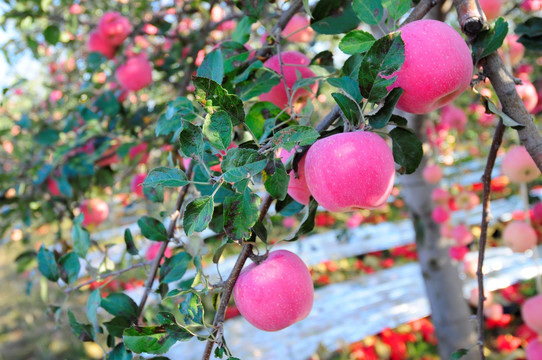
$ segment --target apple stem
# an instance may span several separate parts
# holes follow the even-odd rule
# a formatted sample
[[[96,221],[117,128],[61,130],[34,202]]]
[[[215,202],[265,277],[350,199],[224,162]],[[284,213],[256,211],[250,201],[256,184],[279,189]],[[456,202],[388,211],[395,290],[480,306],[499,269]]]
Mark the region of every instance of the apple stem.
[[[267,259],[269,253],[268,249],[265,254],[261,255],[254,254],[252,251],[249,255],[249,258],[257,265],[258,265]]]
[[[538,246],[536,243],[532,250],[533,252],[533,259],[535,263],[536,267],[536,273],[535,277],[537,293],[542,295],[542,273],[540,265],[540,259],[538,250]],[[522,182],[520,185],[520,190],[526,221],[531,226],[531,220],[529,214],[530,209],[528,195],[528,187],[526,182]]]

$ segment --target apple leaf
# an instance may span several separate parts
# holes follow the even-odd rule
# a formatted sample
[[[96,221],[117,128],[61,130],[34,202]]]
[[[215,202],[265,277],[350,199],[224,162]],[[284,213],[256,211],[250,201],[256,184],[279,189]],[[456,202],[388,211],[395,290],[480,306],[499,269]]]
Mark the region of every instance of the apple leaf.
[[[289,116],[278,107],[270,102],[258,102],[251,107],[246,116],[245,123],[251,130],[254,135],[259,139],[263,136],[265,132],[266,122],[269,121],[273,127],[275,123],[274,119],[277,118],[276,121],[288,121]]]
[[[408,123],[408,120],[398,115],[393,114],[390,119],[389,122],[401,127],[406,127]]]
[[[361,30],[353,30],[345,35],[341,40],[339,44],[339,49],[345,53],[348,54],[364,53],[369,50],[376,40],[373,35],[368,32]]]
[[[176,114],[170,118],[167,117],[166,114],[162,114],[159,118],[156,125],[155,132],[155,136],[166,135],[176,132],[177,130],[181,128],[183,124],[182,119],[182,115]]]
[[[126,350],[125,345],[122,343],[118,343],[114,348],[109,354],[108,360],[131,360],[132,358],[132,353]]]
[[[226,182],[238,182],[249,178],[261,172],[266,166],[267,162],[256,150],[241,148],[234,148],[229,150],[223,159],[221,166],[222,170],[224,173],[224,178]]]
[[[504,40],[508,32],[508,24],[501,16],[490,26],[489,30],[484,30],[479,33],[472,43],[472,49],[474,61],[475,65],[481,59],[492,53],[502,46]]]
[[[170,283],[181,279],[185,273],[189,264],[192,259],[192,256],[185,252],[181,252],[171,257],[166,259],[160,269],[160,283]]]
[[[314,229],[315,223],[315,218],[317,211],[318,207],[318,203],[311,197],[308,205],[306,208],[305,214],[297,230],[291,235],[284,240],[289,241],[295,241],[299,239],[303,235],[308,233]]]
[[[296,146],[300,146],[311,145],[319,138],[320,134],[313,128],[308,126],[294,125],[281,130],[276,133],[273,138],[273,145],[279,148],[283,148],[288,151],[292,150]]]
[[[235,126],[244,121],[245,116],[243,104],[242,100],[237,95],[231,94],[215,81],[202,77],[194,77],[193,80],[194,86],[197,88],[196,95],[197,100],[203,105],[207,112],[211,113],[219,109],[226,111],[230,117],[234,126]]]
[[[359,20],[355,13],[349,0],[325,0],[323,1],[319,1],[312,12],[311,27],[317,32],[323,34],[338,34],[345,33],[356,28],[359,24]]]
[[[214,208],[214,204],[213,197],[209,196],[203,196],[194,200],[187,205],[185,211],[183,218],[183,227],[187,235],[190,236],[194,232],[200,232],[207,228],[208,225],[212,218]]]
[[[263,67],[263,63],[259,60],[257,60],[249,65],[245,70],[235,77],[232,81],[233,84],[238,84],[248,79],[249,75],[254,71]]]
[[[138,255],[138,250],[134,242],[132,234],[130,229],[126,227],[124,234],[124,240],[126,245],[127,251],[130,255]]]
[[[383,14],[384,9],[380,0],[354,0],[352,5],[355,13],[359,19],[367,24],[372,25],[377,25],[381,21]]]
[[[523,23],[518,25],[515,30],[515,33],[521,35],[518,42],[524,45],[528,49],[534,51],[542,51],[542,18],[538,17],[532,17]]]
[[[157,241],[167,241],[168,237],[167,232],[162,222],[152,217],[146,216],[142,216],[137,222],[137,223],[141,230],[141,234],[146,238],[150,240]]]
[[[204,309],[202,304],[201,299],[198,294],[192,291],[188,291],[184,296],[184,300],[180,303],[179,308],[181,315],[183,315],[183,320],[186,325],[190,325],[195,324],[202,325],[204,317]]]
[[[376,41],[362,60],[359,72],[359,81],[361,94],[370,102],[376,103],[383,99],[388,93],[387,87],[393,84],[396,78],[393,74],[400,69],[404,61],[404,44],[399,31],[391,34],[384,36]]]
[[[166,187],[178,187],[183,186],[189,183],[185,173],[179,169],[164,167],[158,167],[151,170],[146,177],[143,183],[143,188]]]
[[[244,44],[249,40],[251,31],[252,24],[256,23],[256,19],[250,16],[244,16],[238,23],[232,35],[232,40],[239,43]]]
[[[108,322],[104,322],[103,324],[107,329],[107,330],[111,336],[122,338],[124,330],[130,327],[131,325],[131,321],[127,318],[123,316],[117,316]]]
[[[39,251],[37,256],[38,264],[38,268],[41,274],[49,280],[54,282],[58,281],[60,275],[58,267],[53,253],[45,248],[43,244],[42,244]]]
[[[127,295],[123,293],[110,293],[106,298],[102,298],[100,304],[101,307],[111,314],[115,316],[122,316],[127,318],[133,321],[136,321],[138,316],[138,305],[134,301],[134,300]]]
[[[279,75],[275,72],[265,68],[261,68],[253,72],[245,82],[238,84],[237,88],[240,98],[244,101],[248,100],[254,97],[264,93],[268,93],[272,88],[280,83],[280,79]]]
[[[163,326],[158,326],[140,327],[135,325],[123,331],[123,341],[128,349],[138,354],[143,352],[151,354],[162,354],[168,351],[177,340],[170,335]]]
[[[87,301],[87,310],[86,312],[87,318],[93,326],[96,331],[99,327],[97,315],[97,311],[100,305],[101,301],[101,296],[100,291],[99,289],[95,289],[95,290],[91,292]]]
[[[287,194],[290,177],[286,171],[284,166],[282,162],[279,160],[273,162],[274,170],[272,174],[267,174],[264,184],[266,191],[273,197],[279,200],[284,200]]]
[[[403,15],[407,13],[411,7],[411,0],[382,0],[382,4],[387,10],[389,14],[392,18],[396,20],[400,19]]]
[[[73,252],[69,252],[64,255],[59,259],[59,263],[60,277],[67,283],[72,283],[76,281],[80,271],[80,265],[78,256]]]
[[[361,111],[359,105],[352,99],[345,95],[341,93],[332,93],[331,95],[339,106],[343,114],[353,127],[357,127],[361,121]]]
[[[92,326],[88,324],[83,324],[78,322],[71,310],[68,310],[68,317],[70,326],[73,332],[78,338],[80,340],[84,342],[89,341],[94,341],[95,335],[94,330]]]
[[[460,349],[451,354],[450,360],[458,360],[464,357],[469,351],[469,349]]]
[[[331,78],[327,79],[328,83],[333,86],[342,89],[356,101],[360,103],[363,99],[360,92],[358,82],[349,76],[345,76],[341,78]]]
[[[525,126],[517,122],[506,114],[493,103],[490,98],[483,95],[482,94],[481,99],[482,104],[486,107],[486,112],[492,113],[498,116],[502,119],[504,125],[511,127],[515,129],[520,129]]]
[[[44,37],[48,44],[55,45],[60,39],[60,29],[55,25],[48,25],[43,32]]]
[[[213,80],[219,84],[221,84],[224,76],[224,64],[221,50],[218,49],[213,51],[206,55],[202,63],[198,68],[197,72],[197,76],[207,78]]]
[[[110,117],[115,117],[119,113],[120,107],[119,103],[115,94],[111,91],[105,91],[93,104],[99,109],[106,115]]]
[[[155,136],[166,135],[175,132],[181,128],[183,123],[183,119],[190,121],[195,118],[194,107],[191,101],[185,97],[177,97],[176,99],[168,103],[165,113],[160,116],[156,125],[155,132]]]
[[[367,116],[369,123],[373,128],[378,129],[382,128],[387,125],[391,118],[393,110],[394,110],[397,103],[403,92],[403,89],[399,88],[394,88],[386,97],[383,105],[375,114]]]
[[[185,122],[182,129],[179,134],[180,146],[181,150],[185,156],[194,158],[202,156],[204,147],[204,143],[202,129],[198,126],[188,122]]]
[[[396,163],[403,167],[405,174],[411,174],[416,170],[420,163],[423,156],[423,150],[421,142],[411,130],[400,127],[395,127],[389,134],[392,140],[393,144],[392,150],[394,159]]]
[[[250,191],[247,187],[243,193],[237,193],[226,198],[224,202],[224,229],[227,236],[233,240],[240,240],[246,238],[250,235],[250,228],[257,222],[259,215],[259,207],[261,200],[257,195],[250,193]]]
[[[330,73],[334,73],[336,70],[334,64],[333,58],[333,54],[332,52],[328,50],[324,50],[314,56],[311,60],[309,64],[309,66],[317,66],[321,67]]]
[[[212,114],[208,114],[205,118],[203,126],[203,133],[207,138],[213,147],[219,150],[226,150],[229,145],[230,145],[232,136],[233,129],[231,120],[228,114],[224,111],[220,110]]]

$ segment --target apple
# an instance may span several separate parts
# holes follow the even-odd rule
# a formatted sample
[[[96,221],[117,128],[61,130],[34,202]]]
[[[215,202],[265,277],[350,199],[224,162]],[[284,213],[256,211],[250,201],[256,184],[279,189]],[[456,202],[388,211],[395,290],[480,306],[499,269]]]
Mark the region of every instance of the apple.
[[[512,67],[516,65],[520,62],[524,55],[525,49],[524,45],[518,42],[519,36],[514,34],[509,34],[511,35],[507,35],[503,43],[503,49],[508,52],[510,63]],[[501,58],[503,56],[501,52]]]
[[[536,224],[542,224],[542,201],[541,203],[540,201],[535,204],[534,204],[532,208],[530,218],[531,216],[531,221]]]
[[[288,194],[296,201],[302,204],[306,205],[309,203],[311,194],[306,182],[305,169],[305,165],[306,153],[298,163],[297,178],[293,169],[289,172],[290,178],[288,188]],[[291,156],[295,153],[295,150],[288,152],[284,149],[280,149],[277,154],[283,163],[286,163]]]
[[[58,181],[50,177],[48,177],[47,180],[47,187],[49,192],[51,196],[57,196],[61,195],[60,189],[59,188]]]
[[[479,3],[488,21],[495,19],[499,17],[501,13],[502,0],[479,0]]]
[[[471,191],[461,191],[455,198],[455,205],[458,209],[467,210],[471,210],[479,204],[480,204],[480,200],[479,196],[475,193]]]
[[[107,203],[101,199],[97,198],[94,198],[85,200],[81,203],[80,210],[84,217],[82,224],[84,226],[93,225],[97,226],[106,220],[109,215],[109,207]]]
[[[50,93],[49,97],[49,101],[52,105],[53,104],[60,100],[63,96],[63,92],[60,90],[54,90]]]
[[[523,10],[527,12],[531,12],[538,11],[542,9],[542,0],[524,0],[521,4],[520,6]]]
[[[141,90],[152,83],[152,65],[144,54],[139,54],[128,59],[125,64],[119,66],[116,71],[116,76],[118,81],[123,88],[133,91]]]
[[[309,69],[310,59],[300,52],[294,51],[281,52],[283,76],[290,93],[294,84],[297,80],[297,72],[299,72],[302,78],[309,78],[315,76],[314,72]],[[284,81],[282,81],[273,87],[268,93],[262,94],[258,98],[262,101],[268,101],[281,108],[286,108],[288,105],[288,97]],[[311,92],[303,88],[298,89],[292,97],[292,104],[297,107],[301,107],[306,103],[307,99],[313,95],[318,90],[318,83],[316,82],[309,86]],[[264,66],[281,74],[281,68],[278,53],[265,61]]]
[[[161,246],[161,243],[152,243],[154,244],[150,245],[145,253],[145,257],[148,261],[152,260],[156,257]],[[168,258],[172,256],[172,249],[168,247],[167,247],[164,253],[164,257],[161,261],[162,264],[164,262],[164,258]]]
[[[424,168],[423,172],[423,176],[425,181],[430,184],[434,184],[439,183],[443,176],[441,168],[438,165],[434,164],[433,165],[429,165]]]
[[[398,78],[387,90],[399,87],[405,90],[396,106],[401,110],[416,114],[424,114],[437,109],[451,102],[469,87],[473,71],[471,53],[467,45],[459,33],[450,26],[443,22],[434,20],[419,20],[410,23],[399,29],[405,45],[405,60],[400,70],[394,74]]]
[[[278,331],[304,319],[310,312],[313,304],[314,292],[311,275],[305,263],[295,254],[286,250],[279,250],[269,253],[267,258],[259,264],[252,263],[242,271],[234,287],[233,294],[236,306],[243,317],[256,328],[266,331]]]
[[[433,221],[439,224],[442,224],[446,222],[450,219],[450,212],[444,207],[440,205],[434,208],[432,212],[432,217]]]
[[[131,161],[136,160],[134,159],[139,159],[138,165],[139,164],[144,164],[149,160],[148,144],[145,142],[142,143],[134,146],[130,148],[128,154]]]
[[[524,321],[528,326],[539,334],[542,334],[542,294],[538,294],[538,295],[531,297],[524,302],[521,309],[521,314]]]
[[[521,85],[516,85],[516,89],[518,93],[524,104],[524,105],[528,112],[532,112],[537,106],[538,102],[538,93],[536,89],[532,83],[525,77],[521,77],[522,83]]]
[[[115,55],[116,51],[116,47],[112,45],[105,39],[102,36],[98,31],[92,31],[89,35],[87,46],[89,52],[97,52],[109,59],[112,59]]]
[[[476,307],[478,304],[479,291],[478,287],[474,287],[471,291],[468,301],[471,305]],[[484,307],[488,306],[493,303],[493,294],[485,289],[484,293],[485,297],[484,303]]]
[[[117,12],[106,12],[99,21],[98,25],[98,29],[101,35],[107,42],[113,46],[120,46],[132,31],[132,26],[127,18],[123,16]]]
[[[74,15],[78,15],[82,13],[83,13],[84,9],[81,5],[73,3],[69,8],[69,10],[70,14]]]
[[[473,240],[474,238],[468,226],[464,224],[460,224],[456,226],[455,226],[452,231],[452,236],[456,242],[456,244],[460,246],[464,246],[470,244]]]
[[[483,312],[485,316],[486,317],[493,320],[497,321],[502,318],[503,313],[504,313],[502,304],[494,303],[486,307],[484,307],[484,311]]]
[[[463,110],[453,105],[448,105],[442,108],[440,118],[440,122],[445,128],[450,129],[455,129],[459,132],[463,132],[468,121],[467,116]]]
[[[535,338],[529,342],[527,347],[526,350],[526,355],[527,359],[525,360],[537,360],[542,359],[542,343],[540,339]]]
[[[450,193],[446,190],[442,188],[438,187],[432,191],[432,195],[431,196],[433,201],[438,204],[447,204],[449,201],[451,197]]]
[[[310,26],[310,22],[309,18],[305,16],[300,14],[295,14],[291,19],[285,27],[282,33],[282,37],[287,39],[289,42],[307,43],[311,42],[314,37],[314,30]]]
[[[515,252],[524,252],[529,249],[533,248],[537,243],[537,235],[535,231],[532,226],[525,222],[521,221],[511,221],[506,227],[503,232],[502,236],[504,244],[509,247]]]
[[[145,196],[144,195],[143,193],[143,189],[142,185],[147,175],[147,174],[140,173],[135,175],[132,179],[130,184],[132,192],[141,197]]]
[[[458,261],[462,261],[465,257],[468,254],[469,250],[466,246],[454,246],[450,247],[449,252],[451,258]]]
[[[329,211],[340,212],[349,211],[360,208],[373,209],[378,207],[385,203],[392,190],[395,177],[395,166],[392,151],[384,140],[375,133],[364,131],[353,132],[336,134],[317,141],[311,146],[305,157],[305,178],[311,194],[320,205]]]
[[[508,177],[512,182],[519,183],[525,182],[527,183],[532,181],[540,175],[540,171],[524,146],[512,146],[503,158],[501,167],[502,173]]]

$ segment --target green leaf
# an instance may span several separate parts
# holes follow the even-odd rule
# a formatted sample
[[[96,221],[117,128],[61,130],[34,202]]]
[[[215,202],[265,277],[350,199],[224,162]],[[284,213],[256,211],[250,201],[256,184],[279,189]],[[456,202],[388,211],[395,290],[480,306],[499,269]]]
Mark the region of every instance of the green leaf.
[[[176,320],[175,317],[172,313],[166,312],[159,312],[157,315],[157,319],[160,324],[163,325],[172,324],[176,324]]]
[[[339,106],[344,115],[349,122],[355,127],[359,125],[361,121],[361,113],[359,105],[353,100],[347,96],[341,93],[332,93],[331,95]]]
[[[396,32],[385,36],[376,41],[362,60],[359,72],[359,83],[362,96],[370,102],[374,103],[378,102],[385,97],[388,93],[387,87],[393,84],[396,78],[393,74],[400,69],[404,61],[404,42],[400,36],[400,32]]]
[[[164,325],[164,327],[169,335],[174,339],[177,341],[186,341],[192,338],[194,335],[189,331],[183,327],[176,324],[167,324],[169,325]]]
[[[138,316],[138,307],[134,300],[127,295],[123,293],[110,293],[106,298],[102,298],[101,301],[100,306],[104,309],[111,314],[115,316],[122,316],[127,318],[133,321],[136,321]]]
[[[126,227],[124,234],[124,239],[128,253],[134,256],[138,254],[138,250],[134,242],[132,234],[130,229]]]
[[[99,109],[106,115],[112,117],[116,116],[120,110],[120,105],[116,97],[112,91],[107,91],[101,95],[95,102],[95,106]]]
[[[72,237],[73,241],[74,251],[80,258],[85,258],[89,248],[90,244],[90,236],[88,231],[79,224],[74,222],[72,230]]]
[[[98,320],[97,317],[97,310],[100,305],[101,301],[101,296],[100,291],[99,289],[95,289],[95,290],[91,292],[87,301],[87,310],[86,312],[87,318],[93,326],[95,330],[97,330],[99,326]]]
[[[73,252],[67,253],[59,259],[59,263],[60,275],[62,279],[68,283],[72,283],[76,281],[78,277],[80,270],[80,265],[78,256]]]
[[[323,1],[318,1],[312,13],[311,26],[316,32],[324,34],[338,34],[345,33],[356,28],[359,24],[359,20],[351,5],[351,1],[345,0],[327,0]]]
[[[292,150],[295,146],[299,145],[300,146],[311,145],[317,140],[320,135],[314,128],[306,126],[294,125],[281,130],[276,133],[273,138],[273,146],[284,148],[288,151]]]
[[[263,223],[261,221],[257,221],[252,228],[253,231],[255,235],[261,239],[264,243],[267,243],[267,230]]]
[[[202,63],[198,68],[197,72],[197,76],[207,78],[215,81],[219,84],[221,84],[224,76],[224,64],[221,50],[217,49],[206,55]]]
[[[80,340],[84,342],[89,341],[94,341],[95,335],[93,327],[91,325],[79,323],[76,319],[73,313],[69,309],[68,311],[69,323],[71,327],[73,332],[78,338]]]
[[[259,60],[257,60],[249,65],[244,71],[235,77],[232,81],[232,83],[237,85],[238,84],[248,79],[248,78],[252,72],[263,67],[263,63]]]
[[[189,182],[185,174],[182,170],[174,168],[162,167],[158,167],[151,170],[145,179],[143,183],[143,187],[151,188],[158,187],[178,187],[187,185]]]
[[[251,107],[246,116],[245,123],[251,130],[253,132],[257,139],[259,139],[264,135],[265,125],[268,120],[278,118],[279,121],[287,121],[290,117],[277,106],[269,102],[258,102]]]
[[[201,127],[195,125],[191,123],[184,123],[181,131],[179,135],[180,144],[181,150],[185,156],[194,158],[202,156],[203,152],[204,145],[203,140],[203,135]]]
[[[248,188],[241,194],[237,193],[226,198],[224,202],[224,229],[228,237],[233,240],[240,240],[246,238],[250,235],[250,228],[257,222],[259,215],[259,207],[261,200],[258,196],[250,193]]]
[[[463,357],[468,354],[469,350],[470,349],[460,349],[451,354],[450,360],[458,360],[462,358]]]
[[[211,221],[214,208],[214,204],[213,197],[209,196],[203,196],[194,200],[187,205],[185,211],[183,218],[183,227],[187,235],[190,236],[194,232],[200,232],[206,229],[210,221]]]
[[[203,127],[203,133],[207,138],[213,147],[219,150],[226,150],[229,145],[230,145],[233,131],[232,122],[228,114],[224,111],[220,110],[212,114],[208,114],[205,119]]]
[[[523,23],[518,25],[515,30],[515,33],[521,35],[517,41],[522,44],[528,49],[534,51],[542,51],[542,18],[538,17],[532,17]]]
[[[35,135],[34,139],[38,144],[42,145],[47,146],[51,145],[55,143],[59,140],[60,136],[59,137],[60,132],[56,130],[52,129],[43,129]]]
[[[308,233],[314,229],[315,223],[315,218],[317,211],[318,207],[318,203],[311,197],[304,216],[297,230],[291,235],[284,240],[289,241],[294,241],[299,239],[303,235]]]
[[[181,252],[171,257],[166,259],[160,269],[160,283],[170,283],[181,279],[185,273],[189,264],[192,259],[192,256],[185,252]]]
[[[168,239],[167,231],[161,221],[158,220],[152,217],[142,216],[137,222],[143,236],[150,240],[157,241],[167,241]]]
[[[525,48],[532,51],[536,51],[541,52],[542,50],[542,35],[536,36],[537,37],[532,37],[525,35],[523,35],[519,37],[518,42],[525,46]]]
[[[103,63],[108,59],[100,53],[98,52],[92,52],[88,55],[87,60],[87,70],[91,72],[93,72],[99,69]]]
[[[131,325],[131,321],[127,318],[123,316],[116,316],[118,317],[114,317],[111,321],[103,323],[110,335],[117,337],[122,338],[124,330],[130,327]]]
[[[384,9],[380,0],[353,0],[353,9],[359,19],[367,24],[372,25],[377,25],[382,19]]]
[[[515,129],[520,129],[525,126],[517,122],[506,114],[493,103],[490,98],[483,95],[482,94],[481,99],[482,104],[486,107],[486,112],[492,113],[498,116],[502,119],[504,125],[511,127]]]
[[[252,17],[248,16],[244,16],[238,23],[232,35],[232,40],[239,43],[244,44],[249,40],[252,26],[256,21],[256,19]]]
[[[60,275],[58,267],[53,253],[45,248],[43,244],[42,244],[39,251],[37,256],[38,264],[38,269],[42,275],[46,277],[49,280],[55,282],[58,280]]]
[[[399,19],[410,10],[411,6],[411,0],[381,0],[383,6],[387,9],[389,14],[393,19],[397,20]]]
[[[288,192],[288,186],[290,177],[286,171],[284,166],[280,160],[274,162],[274,172],[270,175],[268,175],[264,183],[265,188],[268,193],[273,197],[280,200],[284,200]]]
[[[238,92],[241,100],[246,101],[252,98],[271,91],[272,88],[280,83],[280,78],[276,72],[266,69],[259,69],[254,72],[246,82],[240,83],[237,87]]]
[[[226,111],[230,117],[234,126],[235,126],[244,121],[245,114],[242,100],[236,95],[230,94],[219,84],[215,81],[201,77],[195,77],[193,80],[194,84],[197,89],[196,93],[198,101],[207,109],[212,108],[216,110],[220,109]]]
[[[376,40],[373,35],[369,33],[362,30],[353,30],[345,35],[341,40],[339,44],[339,49],[345,53],[348,54],[364,53],[369,50]]]
[[[197,293],[190,291],[185,294],[183,302],[180,303],[179,308],[181,315],[183,315],[183,320],[186,325],[197,324],[202,325],[204,316],[204,309],[202,304],[201,299]]]
[[[266,166],[267,162],[256,150],[241,148],[233,148],[228,151],[224,157],[221,166],[221,168],[224,173],[224,178],[226,182],[238,182],[249,178],[261,172]]]
[[[166,114],[162,114],[159,118],[156,125],[155,131],[155,135],[158,136],[163,135],[167,135],[175,132],[182,127],[183,123],[181,115],[176,114],[170,118],[167,117]]]
[[[393,123],[398,126],[405,127],[407,126],[408,122],[408,120],[403,117],[396,115],[392,115],[389,121],[389,122]]]
[[[341,78],[331,78],[327,79],[328,83],[333,86],[342,89],[356,101],[361,104],[362,98],[357,81],[348,76],[345,76]]]
[[[385,127],[388,123],[392,117],[392,113],[399,99],[403,92],[403,89],[399,88],[394,88],[387,96],[384,101],[384,105],[373,115],[367,116],[369,123],[373,128],[378,129]]]
[[[401,127],[395,127],[389,134],[392,139],[393,145],[393,155],[395,162],[403,167],[406,174],[410,174],[415,171],[420,163],[423,156],[423,151],[422,144],[413,132]]]
[[[138,354],[143,352],[151,354],[162,354],[168,351],[176,341],[162,326],[156,326],[144,327],[134,326],[123,331],[123,340],[126,347],[130,350]]]
[[[108,360],[131,360],[132,358],[132,353],[126,350],[124,343],[120,343],[115,346],[115,347],[109,354],[109,356]]]
[[[503,17],[499,17],[494,24],[492,24],[489,30],[481,31],[475,39],[472,44],[472,50],[475,64],[481,59],[492,53],[502,46],[503,41],[506,36],[508,32],[508,23],[504,21]]]
[[[60,40],[60,31],[57,25],[49,25],[43,32],[45,39],[49,44],[54,45]]]

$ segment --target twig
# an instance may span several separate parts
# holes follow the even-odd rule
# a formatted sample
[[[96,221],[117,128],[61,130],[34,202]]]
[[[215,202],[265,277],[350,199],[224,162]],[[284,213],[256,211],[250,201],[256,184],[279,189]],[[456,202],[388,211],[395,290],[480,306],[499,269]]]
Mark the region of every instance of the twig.
[[[482,214],[481,231],[479,243],[479,248],[477,272],[478,286],[479,291],[477,315],[478,327],[478,341],[481,360],[485,360],[484,349],[484,319],[483,310],[485,298],[483,281],[484,277],[482,269],[483,265],[487,240],[487,231],[489,220],[491,185],[491,176],[498,150],[502,142],[505,127],[500,119],[496,127],[486,165],[482,178],[483,184],[483,198],[482,203],[483,209]]]
[[[439,3],[443,1],[441,0],[421,0],[414,8],[410,14],[407,18],[400,26],[403,26],[411,22],[422,19],[431,9]]]
[[[144,292],[139,305],[138,312],[140,317],[142,316],[144,307],[155,280],[157,272],[170,240],[173,236],[177,222],[181,215],[181,209],[189,188],[191,184],[187,184],[179,191],[174,212],[170,216],[170,223],[167,230],[167,235],[168,239],[162,243],[156,256],[153,260],[150,272],[147,278]],[[189,166],[186,173],[188,179],[190,179],[193,171],[194,161],[192,161]]]

